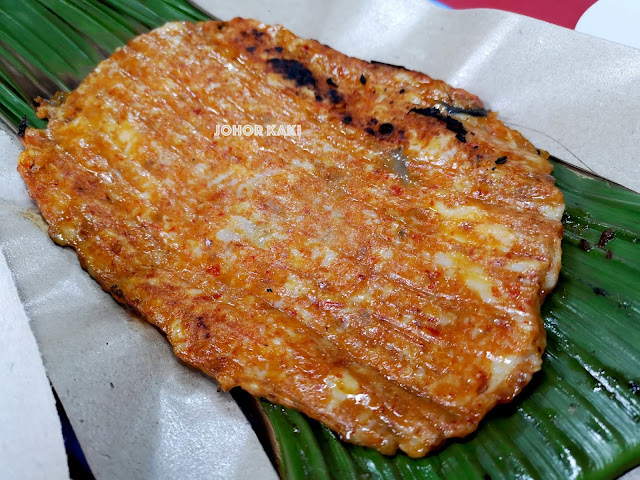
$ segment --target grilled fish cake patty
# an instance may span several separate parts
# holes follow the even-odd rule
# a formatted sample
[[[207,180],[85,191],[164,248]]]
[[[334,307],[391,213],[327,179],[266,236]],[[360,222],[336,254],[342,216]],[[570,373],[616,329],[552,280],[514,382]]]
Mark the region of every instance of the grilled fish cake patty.
[[[494,404],[512,400],[540,367],[545,338],[539,304],[556,283],[560,266],[563,198],[554,183],[547,157],[485,110],[477,97],[417,72],[347,57],[315,41],[300,39],[284,28],[237,18],[229,22],[173,23],[138,37],[101,64],[74,92],[42,105],[37,113],[50,120],[45,130],[27,129],[18,168],[49,226],[50,236],[59,244],[74,247],[84,268],[111,294],[162,330],[181,359],[215,377],[225,390],[238,385],[253,394],[298,409],[330,426],[346,440],[392,454],[399,448],[411,456],[422,456],[448,438],[468,435]],[[262,125],[263,136],[215,135],[221,125]],[[300,125],[301,135],[276,136],[273,125]]]

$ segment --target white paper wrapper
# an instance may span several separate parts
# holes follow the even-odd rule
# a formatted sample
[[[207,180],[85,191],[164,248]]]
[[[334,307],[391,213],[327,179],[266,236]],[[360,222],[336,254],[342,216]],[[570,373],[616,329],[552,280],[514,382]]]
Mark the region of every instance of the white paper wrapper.
[[[53,480],[69,479],[67,464],[60,423],[56,409],[55,402],[36,343],[4,257],[0,250],[0,332],[0,390],[0,471],[5,478],[18,478],[24,480],[35,480],[46,478]]]
[[[177,361],[159,331],[126,313],[80,268],[73,251],[57,247],[50,241],[15,169],[15,154],[0,156],[0,247],[5,252],[40,346],[50,378],[60,396],[95,474],[104,478],[271,478],[275,475],[251,429],[228,395],[216,392],[216,383]],[[253,17],[267,23],[280,23],[300,35],[316,39],[350,55],[397,64],[416,69],[477,94],[509,124],[522,131],[536,145],[573,164],[640,191],[640,166],[636,154],[640,138],[640,51],[511,14],[492,11],[445,11],[429,5],[425,0],[382,1],[318,1],[282,0],[267,2],[255,0],[225,1],[201,1],[195,2],[223,20],[236,16]]]

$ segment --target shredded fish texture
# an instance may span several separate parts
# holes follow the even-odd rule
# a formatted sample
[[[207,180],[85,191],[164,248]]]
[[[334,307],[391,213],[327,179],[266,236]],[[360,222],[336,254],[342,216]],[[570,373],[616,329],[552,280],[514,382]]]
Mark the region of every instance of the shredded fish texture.
[[[391,454],[400,449],[413,457],[423,456],[449,438],[468,435],[495,404],[512,400],[539,368],[546,340],[539,305],[557,280],[560,267],[563,199],[553,180],[547,156],[488,112],[477,97],[420,73],[347,57],[315,41],[302,39],[283,28],[237,18],[229,22],[173,23],[136,38],[105,61],[72,93],[40,106],[38,114],[49,119],[46,130],[27,129],[18,168],[49,226],[50,235],[58,244],[74,247],[83,267],[113,296],[163,331],[180,358],[216,378],[224,390],[238,385],[253,394],[295,408],[325,423],[345,440]],[[222,125],[300,125],[300,135],[215,135]]]

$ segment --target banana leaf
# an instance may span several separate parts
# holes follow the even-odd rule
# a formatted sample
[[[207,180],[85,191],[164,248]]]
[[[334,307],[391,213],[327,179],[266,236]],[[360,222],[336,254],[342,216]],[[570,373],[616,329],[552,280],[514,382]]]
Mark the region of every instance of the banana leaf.
[[[556,183],[565,195],[563,266],[558,284],[541,308],[549,339],[542,369],[514,402],[494,408],[475,433],[463,439],[449,441],[443,448],[419,460],[404,455],[384,456],[373,450],[342,442],[332,430],[296,411],[261,400],[255,403],[264,420],[282,478],[353,479],[575,479],[611,479],[640,463],[640,195],[602,179],[588,176],[554,158]],[[174,20],[200,21],[209,17],[184,0],[0,0],[0,115],[16,129],[24,117],[36,128],[46,125],[34,115],[33,97],[53,95],[57,90],[72,90],[97,63],[137,34]]]

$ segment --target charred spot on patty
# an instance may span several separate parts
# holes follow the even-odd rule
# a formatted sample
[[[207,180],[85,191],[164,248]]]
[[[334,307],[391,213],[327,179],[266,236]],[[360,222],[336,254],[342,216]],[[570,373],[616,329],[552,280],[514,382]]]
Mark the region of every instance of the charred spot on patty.
[[[426,108],[413,108],[409,111],[427,117],[434,118],[443,122],[446,128],[456,134],[456,138],[460,141],[464,143],[467,141],[465,136],[468,132],[460,121],[442,113],[437,107],[428,107]]]
[[[18,133],[17,133],[20,138],[23,138],[25,134],[26,130],[29,126],[29,123],[27,119],[26,115],[23,115],[18,127]]]
[[[316,87],[316,81],[311,71],[299,61],[291,59],[271,58],[266,62],[271,65],[274,72],[284,76],[286,79],[295,81],[297,87],[307,86]]]
[[[343,102],[344,98],[343,97],[338,91],[334,89],[330,89],[328,92],[331,103],[336,104]]]
[[[384,123],[380,125],[378,130],[380,134],[385,135],[387,135],[393,132],[394,128],[392,124],[390,123]]]
[[[387,63],[379,61],[372,60],[371,63],[376,65],[390,67],[397,69],[408,71],[408,70],[406,67],[398,65]]]

